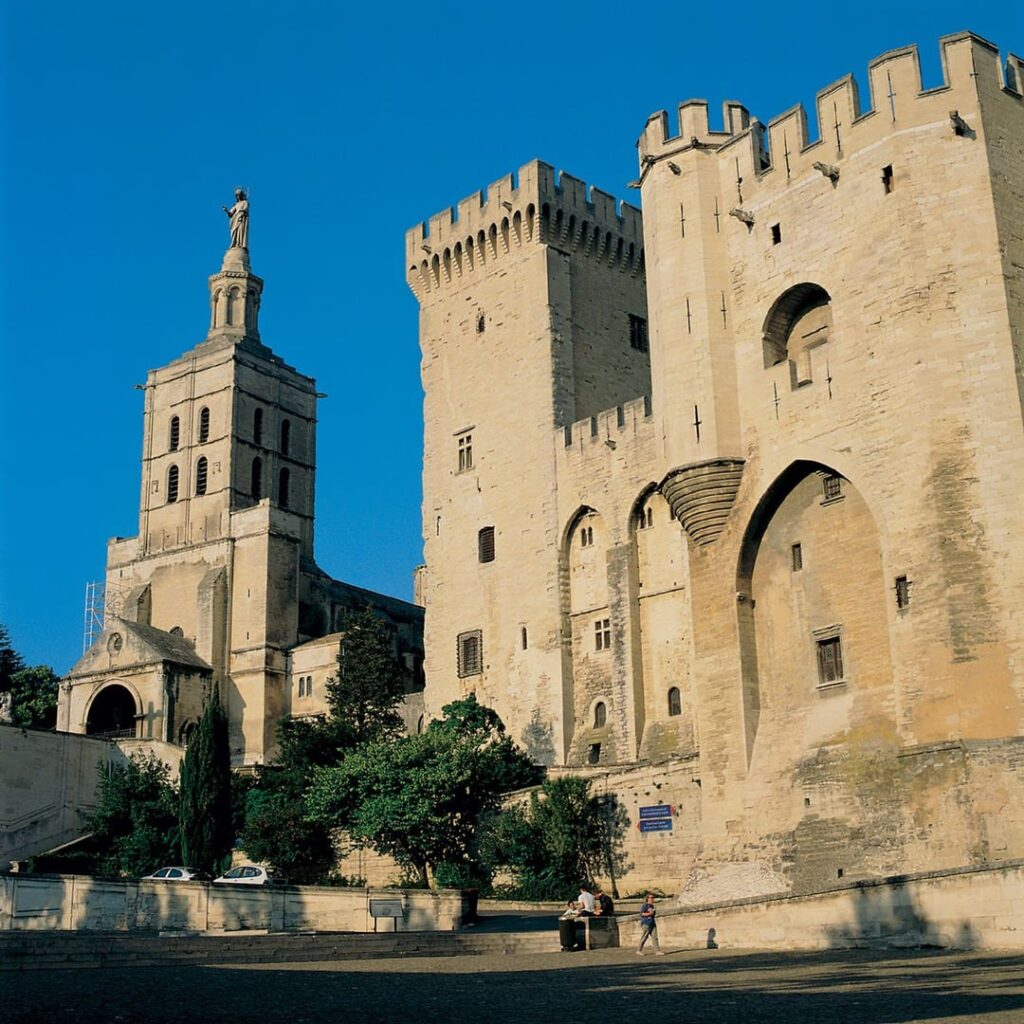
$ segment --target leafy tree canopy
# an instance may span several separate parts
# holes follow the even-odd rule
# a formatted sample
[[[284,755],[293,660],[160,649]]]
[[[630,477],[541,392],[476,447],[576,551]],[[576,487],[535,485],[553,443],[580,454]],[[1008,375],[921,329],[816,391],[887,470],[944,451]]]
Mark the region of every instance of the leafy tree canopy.
[[[149,873],[165,864],[179,862],[180,850],[177,814],[178,796],[170,782],[168,765],[153,755],[135,754],[126,763],[101,765],[99,808],[89,818],[86,828],[93,834],[95,846],[101,851],[96,867],[101,874],[136,877]]]
[[[402,865],[415,870],[424,883],[439,864],[464,864],[474,858],[476,825],[483,811],[496,809],[502,792],[535,783],[538,770],[506,734],[498,716],[469,697],[444,707],[443,718],[432,723],[425,732],[389,743],[371,743],[350,753],[341,765],[317,769],[307,796],[308,816],[330,828],[345,827],[353,838],[395,858]]]
[[[342,644],[337,675],[326,683],[326,692],[330,716],[339,728],[344,727],[350,731],[353,745],[382,741],[400,734],[404,723],[396,710],[405,693],[405,673],[398,659],[392,628],[368,607],[348,622]]]
[[[41,665],[21,669],[13,674],[10,679],[9,689],[12,699],[12,720],[15,725],[34,728],[51,729],[55,727],[56,719],[59,678],[50,667]]]

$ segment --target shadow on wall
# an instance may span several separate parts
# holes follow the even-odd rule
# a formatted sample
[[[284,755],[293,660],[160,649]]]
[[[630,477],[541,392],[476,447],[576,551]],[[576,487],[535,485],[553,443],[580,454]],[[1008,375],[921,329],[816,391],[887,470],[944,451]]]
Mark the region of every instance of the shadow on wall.
[[[854,923],[825,927],[829,948],[918,948],[972,950],[980,948],[980,943],[970,921],[936,923],[931,921],[921,910],[904,878],[898,876],[887,879],[883,885],[863,884],[852,890]]]

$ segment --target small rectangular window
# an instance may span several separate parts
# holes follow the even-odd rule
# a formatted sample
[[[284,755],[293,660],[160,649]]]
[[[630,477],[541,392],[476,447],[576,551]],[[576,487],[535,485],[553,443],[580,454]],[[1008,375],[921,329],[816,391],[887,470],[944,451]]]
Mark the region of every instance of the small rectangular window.
[[[908,607],[910,602],[910,582],[906,575],[895,578],[895,589],[897,608],[904,609]]]
[[[458,438],[458,472],[463,472],[473,468],[473,459],[472,434],[464,434]]]
[[[596,765],[600,762],[601,748],[601,743],[594,743],[589,746],[588,753],[588,764],[592,765]]]
[[[819,679],[819,684],[824,685],[843,681],[843,665],[841,645],[841,639],[838,635],[817,640],[817,652]]]
[[[479,562],[484,563],[494,562],[495,556],[495,530],[493,526],[488,526],[479,530],[478,535],[478,554]]]
[[[892,192],[894,188],[894,177],[892,165],[888,165],[882,168],[881,181],[882,181],[884,193],[888,194]]]
[[[646,353],[649,349],[647,319],[629,313],[629,338],[631,347],[640,352]]]
[[[611,642],[610,619],[595,620],[595,650],[599,651],[610,649]]]
[[[463,678],[482,673],[482,631],[475,630],[459,634],[457,641],[457,665],[458,677]]]
[[[842,497],[841,477],[835,474],[826,474],[823,478],[823,501],[826,502],[836,501]]]
[[[521,626],[521,648],[524,650],[528,649],[528,631],[526,626]]]
[[[780,244],[782,239],[781,226],[779,223],[771,225],[771,232],[772,244],[775,245]]]
[[[801,571],[803,567],[802,546],[799,542],[791,546],[792,571],[797,572]]]

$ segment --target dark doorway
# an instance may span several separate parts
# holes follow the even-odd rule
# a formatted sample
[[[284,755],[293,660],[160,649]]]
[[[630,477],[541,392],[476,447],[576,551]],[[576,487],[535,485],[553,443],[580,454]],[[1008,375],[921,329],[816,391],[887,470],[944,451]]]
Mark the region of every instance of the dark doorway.
[[[102,689],[93,700],[89,709],[85,731],[89,735],[112,738],[117,737],[134,737],[136,733],[135,719],[137,707],[134,697],[126,687],[115,683]]]

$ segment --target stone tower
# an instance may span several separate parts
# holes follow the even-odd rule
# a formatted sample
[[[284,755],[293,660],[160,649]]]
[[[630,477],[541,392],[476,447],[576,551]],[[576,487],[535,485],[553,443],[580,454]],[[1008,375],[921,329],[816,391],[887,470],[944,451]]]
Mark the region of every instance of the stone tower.
[[[285,715],[316,715],[326,710],[324,682],[335,673],[347,614],[370,606],[394,627],[397,651],[408,669],[410,697],[406,718],[418,719],[416,690],[421,687],[421,609],[335,580],[316,566],[313,555],[316,402],[315,380],[294,370],[260,341],[258,318],[263,281],[251,271],[248,248],[234,244],[225,254],[220,271],[209,278],[210,320],[206,340],[170,363],[148,374],[145,391],[139,536],[109,541],[106,579],[107,617],[103,634],[70,673],[61,702],[60,728],[70,731],[126,734],[138,740],[179,744],[187,738],[213,682],[218,682],[228,715],[233,759],[239,765],[265,762],[274,756],[277,722]]]
[[[628,642],[574,674],[574,644],[562,638],[570,616],[565,527],[559,507],[556,457],[575,421],[598,413],[650,392],[641,222],[637,211],[537,161],[469,198],[406,236],[408,280],[419,301],[425,426],[423,521],[424,525],[427,673],[432,681],[429,714],[468,690],[498,710],[510,730],[541,762],[563,761],[572,746],[577,723],[611,673],[612,658],[629,657]],[[576,645],[592,643],[593,621],[617,599],[607,591],[601,541],[594,546],[592,607],[576,623]],[[618,745],[636,747],[633,708],[618,719]],[[582,521],[591,511],[580,508],[576,519]]]

